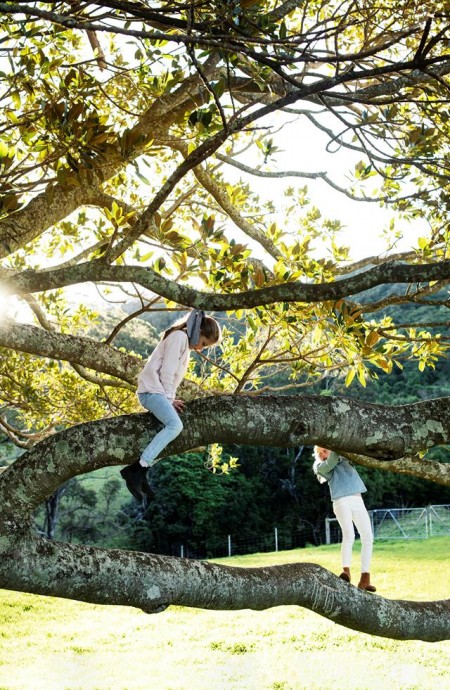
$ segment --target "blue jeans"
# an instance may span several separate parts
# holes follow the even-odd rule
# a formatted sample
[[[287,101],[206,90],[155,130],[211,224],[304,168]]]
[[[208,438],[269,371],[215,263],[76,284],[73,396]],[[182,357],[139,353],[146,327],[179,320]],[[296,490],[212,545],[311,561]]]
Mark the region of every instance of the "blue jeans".
[[[158,454],[175,438],[180,434],[183,429],[183,424],[178,414],[170,401],[163,394],[149,393],[138,393],[138,397],[142,406],[149,411],[160,421],[164,424],[163,429],[156,434],[148,446],[142,452],[140,460],[150,466],[156,464]]]

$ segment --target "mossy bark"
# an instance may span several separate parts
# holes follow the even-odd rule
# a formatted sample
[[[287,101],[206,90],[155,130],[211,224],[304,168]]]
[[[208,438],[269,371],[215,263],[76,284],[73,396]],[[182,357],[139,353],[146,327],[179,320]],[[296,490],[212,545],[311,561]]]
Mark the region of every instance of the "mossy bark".
[[[68,478],[106,466],[131,463],[161,426],[151,414],[137,414],[77,425],[38,444],[0,475],[0,587],[9,589],[107,604],[136,606],[150,613],[162,611],[170,605],[229,610],[244,608],[261,609],[282,605],[296,605],[305,607],[339,624],[371,634],[398,639],[417,639],[432,641],[450,639],[450,600],[431,602],[390,601],[348,585],[331,573],[313,563],[261,568],[239,568],[143,553],[101,549],[48,541],[32,534],[32,517],[36,508]],[[188,404],[183,415],[184,431],[168,448],[165,454],[178,453],[212,442],[288,447],[308,443],[316,443],[342,451],[361,453],[388,460],[429,445],[448,441],[444,429],[450,429],[448,400],[431,401],[395,408],[362,404],[352,400],[315,396],[264,397],[224,396],[204,399]],[[440,482],[450,486],[450,472],[444,473],[439,465]]]

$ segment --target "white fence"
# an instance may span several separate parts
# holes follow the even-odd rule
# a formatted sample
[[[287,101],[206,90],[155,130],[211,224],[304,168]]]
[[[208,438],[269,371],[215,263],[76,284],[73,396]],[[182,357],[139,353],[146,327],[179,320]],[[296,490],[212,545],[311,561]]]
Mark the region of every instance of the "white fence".
[[[444,505],[432,505],[422,508],[397,508],[369,510],[375,539],[417,539],[443,535],[450,535],[450,504]],[[340,528],[336,518],[326,518],[325,523],[326,543],[330,544],[341,540]]]

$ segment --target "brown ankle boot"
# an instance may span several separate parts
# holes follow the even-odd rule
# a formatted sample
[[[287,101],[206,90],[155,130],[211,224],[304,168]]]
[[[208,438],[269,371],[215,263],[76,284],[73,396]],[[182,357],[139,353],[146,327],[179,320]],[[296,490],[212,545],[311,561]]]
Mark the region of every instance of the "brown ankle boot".
[[[375,592],[376,588],[372,585],[370,583],[370,573],[361,573],[361,578],[358,584],[358,588],[362,589],[369,592]]]
[[[351,582],[350,568],[346,567],[343,567],[343,572],[339,575],[340,579],[341,579],[349,583]]]

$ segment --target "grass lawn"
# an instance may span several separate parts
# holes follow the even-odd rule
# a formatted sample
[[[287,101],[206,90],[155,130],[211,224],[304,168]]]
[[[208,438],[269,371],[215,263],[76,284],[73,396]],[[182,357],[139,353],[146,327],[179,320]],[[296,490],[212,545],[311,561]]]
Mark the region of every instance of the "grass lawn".
[[[149,616],[134,608],[101,606],[0,590],[0,690],[207,690],[298,690],[302,689],[347,690],[450,690],[450,641],[435,643],[393,641],[352,631],[304,609],[288,606],[261,611],[216,612],[172,607],[162,614]],[[449,598],[450,536],[418,541],[376,543],[372,572],[379,593],[388,598],[427,600]],[[291,562],[315,562],[339,573],[339,547],[330,546],[223,559],[219,561],[244,567]],[[359,552],[355,548],[355,566],[359,561]]]

